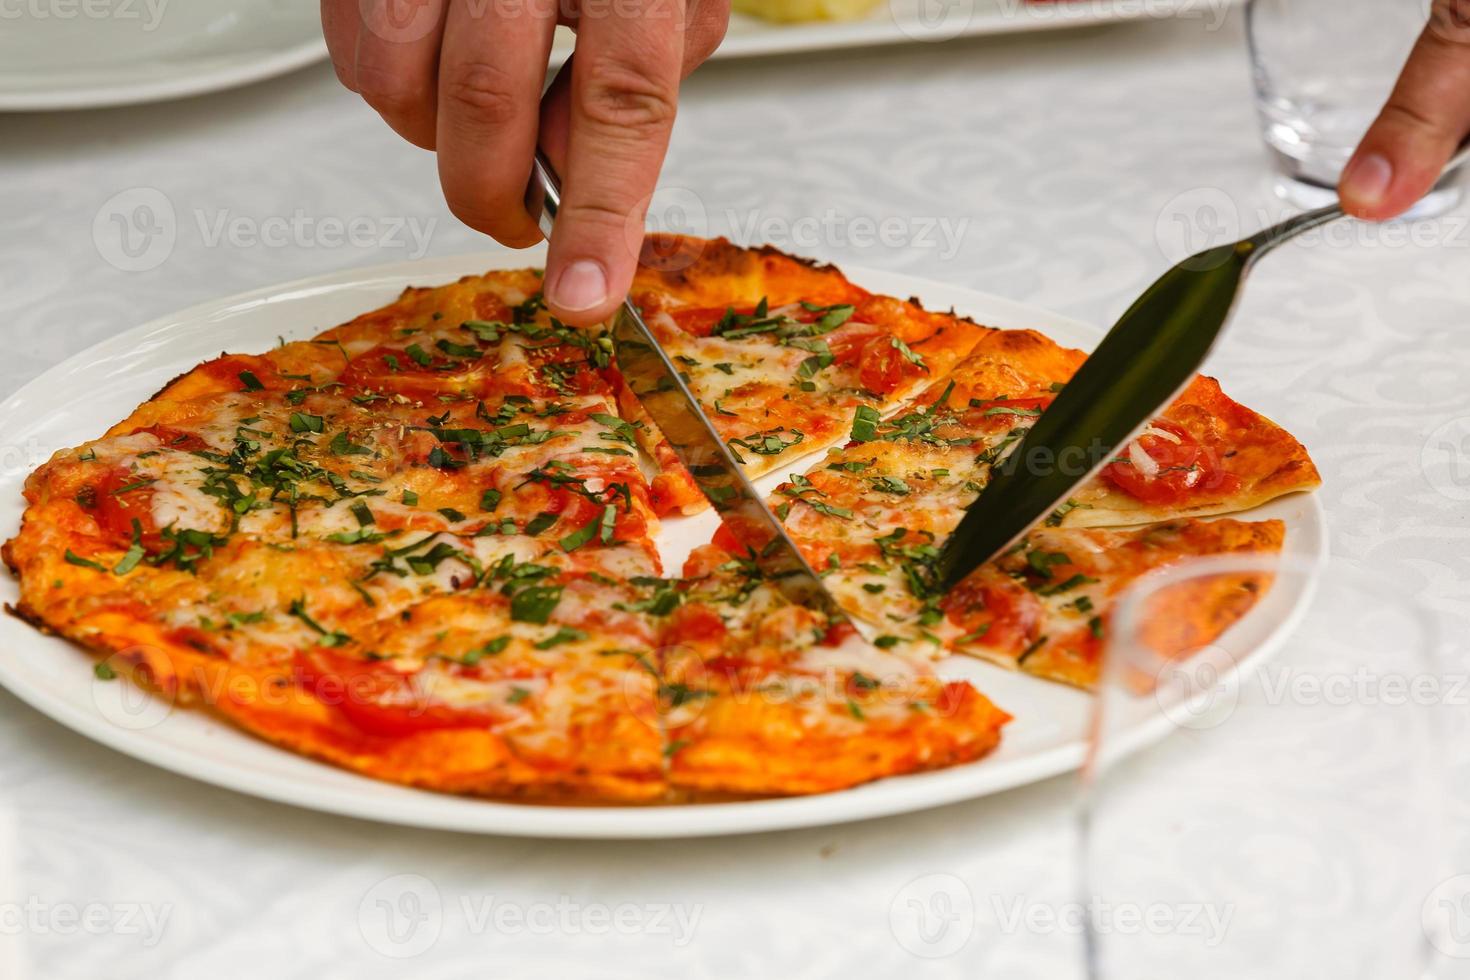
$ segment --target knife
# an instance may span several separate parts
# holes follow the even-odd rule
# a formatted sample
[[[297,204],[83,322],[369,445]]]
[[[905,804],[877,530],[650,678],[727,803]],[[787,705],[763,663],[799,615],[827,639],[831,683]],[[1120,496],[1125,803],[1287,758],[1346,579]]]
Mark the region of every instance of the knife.
[[[731,534],[747,551],[761,573],[790,601],[822,613],[831,624],[852,623],[743,472],[732,451],[715,430],[683,378],[631,301],[626,296],[612,322],[612,336],[617,365],[627,383]],[[546,156],[537,148],[525,204],[549,241],[561,198],[559,179]]]

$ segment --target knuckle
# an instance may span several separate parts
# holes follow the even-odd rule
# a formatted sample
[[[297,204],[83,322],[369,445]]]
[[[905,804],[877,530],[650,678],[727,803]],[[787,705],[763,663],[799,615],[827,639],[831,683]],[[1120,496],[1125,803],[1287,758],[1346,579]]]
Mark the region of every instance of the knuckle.
[[[441,98],[491,125],[506,125],[516,119],[523,109],[523,100],[518,96],[517,89],[510,76],[503,68],[489,63],[479,62],[460,66],[451,71],[444,82]]]
[[[563,211],[563,217],[567,219],[566,223],[576,226],[585,237],[589,231],[594,235],[608,231],[621,231],[630,219],[632,208],[612,201],[594,198],[590,200],[568,201]]]
[[[605,57],[589,65],[588,81],[580,90],[580,108],[587,119],[600,126],[642,137],[672,126],[677,106],[677,82],[639,58]]]
[[[1428,132],[1439,133],[1443,126],[1428,115],[1419,107],[1411,102],[1395,98],[1384,107],[1382,114],[1385,119],[1401,126]]]
[[[383,114],[393,116],[406,116],[427,108],[429,103],[429,92],[422,86],[406,80],[402,75],[369,63],[359,63],[356,70],[356,85],[358,93],[373,108]]]

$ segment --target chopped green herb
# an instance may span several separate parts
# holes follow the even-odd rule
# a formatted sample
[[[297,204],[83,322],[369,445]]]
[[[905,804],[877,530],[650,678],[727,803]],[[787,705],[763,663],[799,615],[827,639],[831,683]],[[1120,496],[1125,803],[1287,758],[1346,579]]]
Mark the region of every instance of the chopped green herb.
[[[289,426],[292,431],[298,433],[308,432],[319,433],[323,432],[324,421],[322,416],[296,412],[289,417]]]
[[[547,650],[563,643],[581,640],[586,638],[588,634],[584,631],[567,627],[559,627],[555,633],[535,643],[534,647],[539,650]]]
[[[553,526],[559,520],[559,515],[547,512],[540,512],[526,524],[524,531],[526,535],[534,537]]]
[[[858,406],[855,410],[854,418],[851,429],[851,437],[854,441],[867,442],[874,440],[877,435],[877,426],[881,419],[880,414],[870,406]]]
[[[82,567],[90,568],[95,570],[105,572],[109,570],[97,562],[77,555],[68,548],[64,554],[65,560],[70,564]]]

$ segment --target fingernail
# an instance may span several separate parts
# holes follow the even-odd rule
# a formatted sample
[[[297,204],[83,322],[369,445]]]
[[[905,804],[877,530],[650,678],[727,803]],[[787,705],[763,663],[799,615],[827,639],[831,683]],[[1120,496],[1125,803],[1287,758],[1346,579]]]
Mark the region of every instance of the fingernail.
[[[550,288],[548,298],[555,305],[570,311],[588,310],[603,304],[606,300],[608,288],[607,277],[600,264],[591,260],[577,260],[563,270]]]
[[[1376,204],[1384,198],[1392,181],[1394,168],[1388,159],[1378,153],[1371,153],[1353,161],[1345,173],[1342,182],[1344,192],[1361,204]]]

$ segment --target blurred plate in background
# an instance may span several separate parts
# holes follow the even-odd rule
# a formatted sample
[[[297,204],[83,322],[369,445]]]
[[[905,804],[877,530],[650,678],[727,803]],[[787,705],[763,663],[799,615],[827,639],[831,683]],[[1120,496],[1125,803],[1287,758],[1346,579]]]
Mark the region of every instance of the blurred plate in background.
[[[211,92],[272,77],[326,57],[316,0],[0,0],[0,110],[81,109],[146,102]]]
[[[966,36],[981,36],[1101,25],[1111,23],[1169,18],[1194,19],[1213,29],[1240,0],[877,0],[875,7],[858,19],[780,23],[738,13],[732,16],[726,38],[712,58],[719,59],[914,42],[938,42]],[[753,0],[764,6],[796,4],[801,7],[850,6],[850,0]],[[572,50],[573,34],[561,28],[552,54],[557,64]]]

